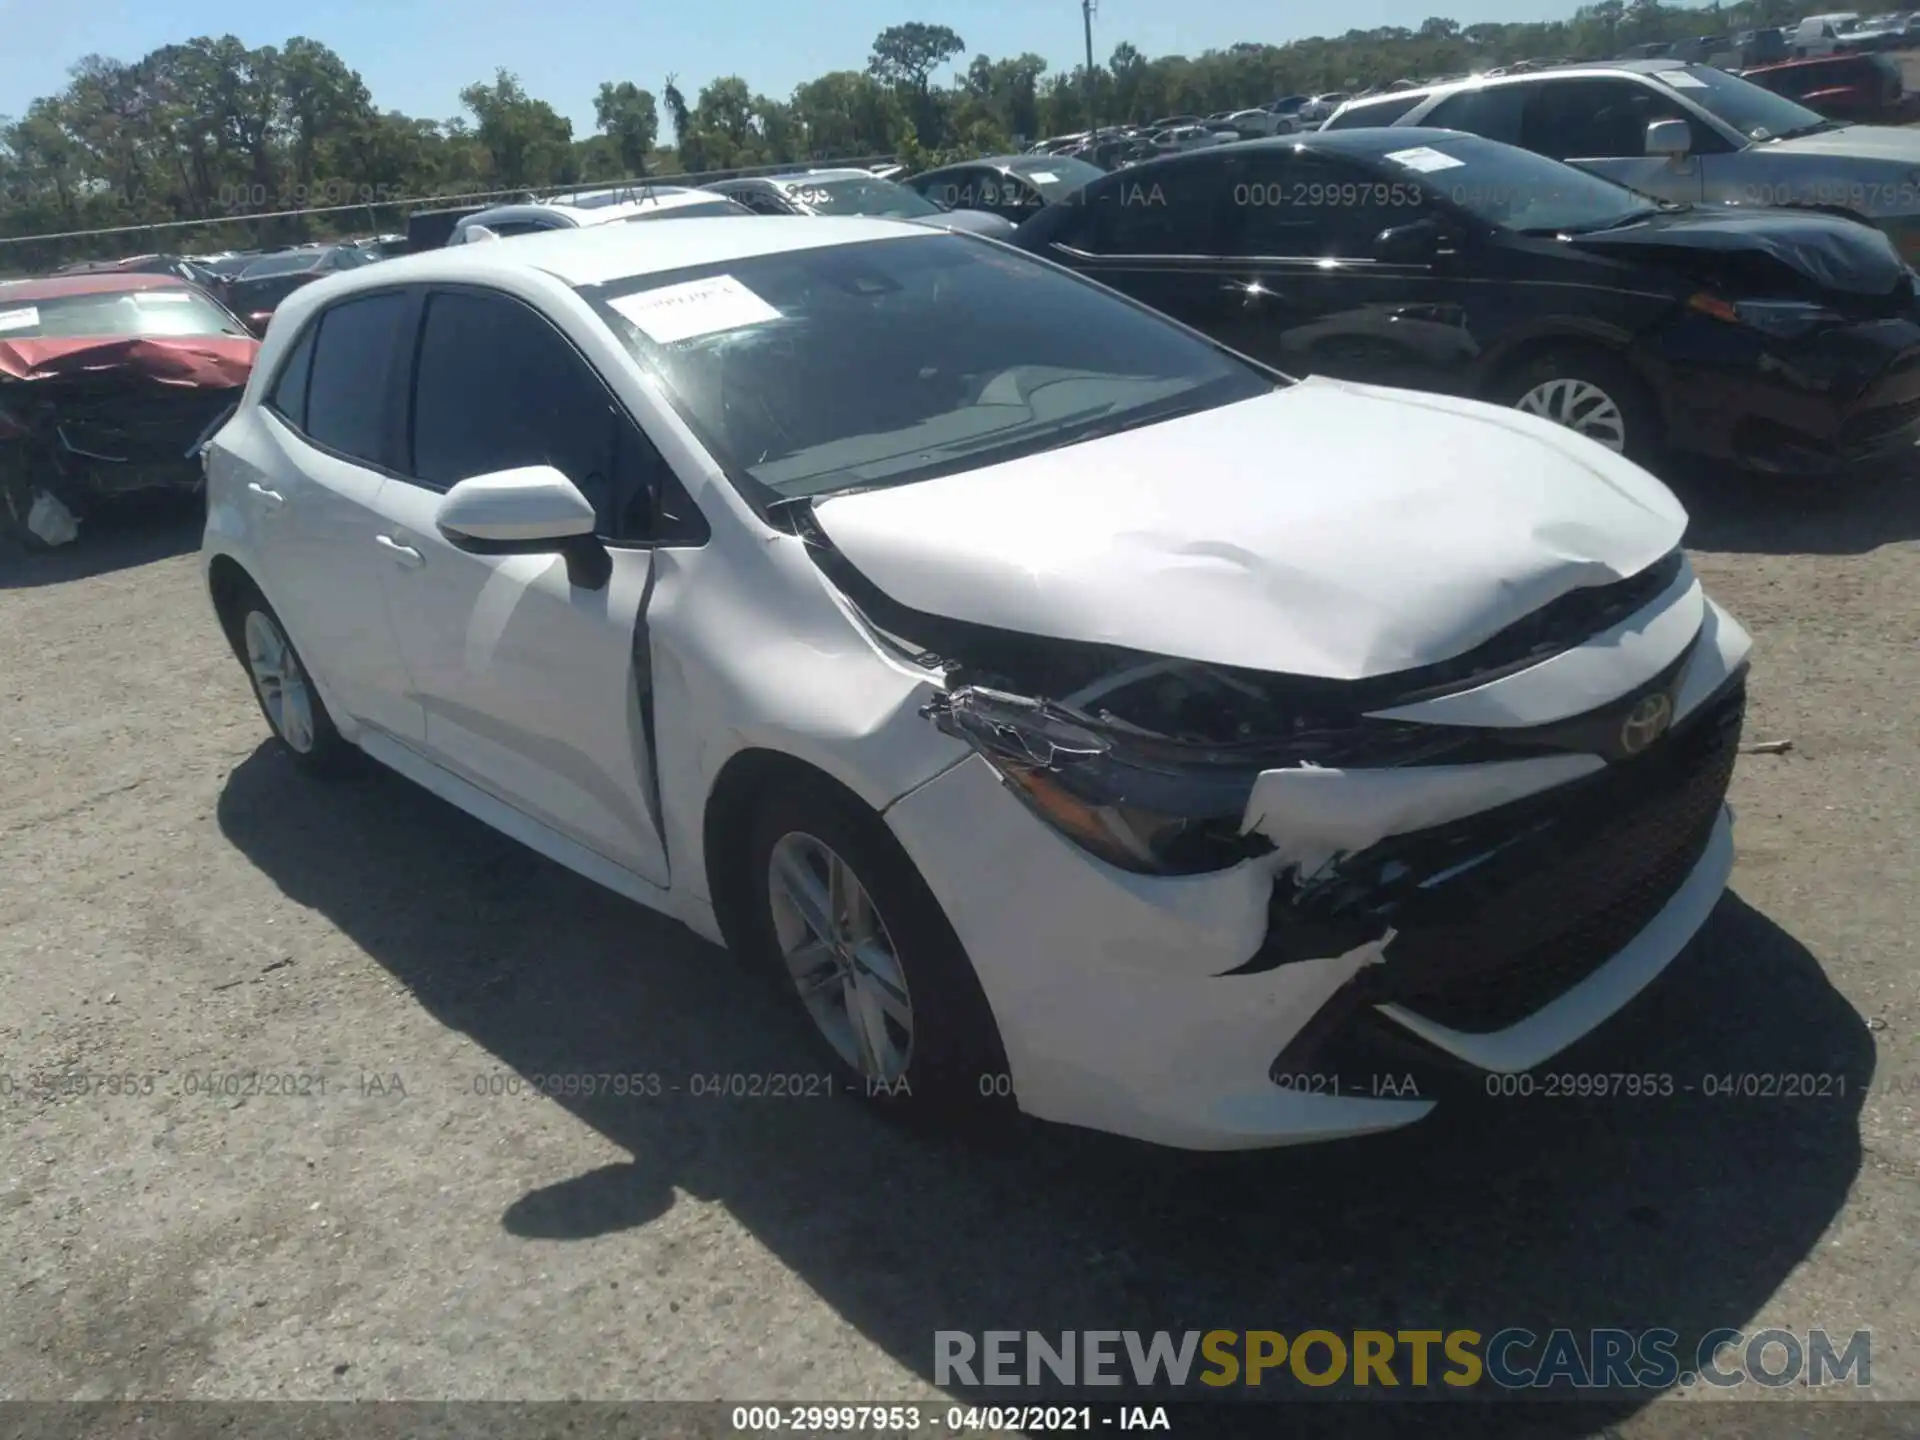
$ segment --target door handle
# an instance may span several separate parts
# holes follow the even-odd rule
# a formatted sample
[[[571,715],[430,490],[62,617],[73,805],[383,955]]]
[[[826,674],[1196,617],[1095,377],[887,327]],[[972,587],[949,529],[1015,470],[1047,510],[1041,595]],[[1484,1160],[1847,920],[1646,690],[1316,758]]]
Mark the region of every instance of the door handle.
[[[376,537],[377,542],[392,553],[397,562],[409,568],[418,567],[424,563],[421,553],[416,549],[402,543],[390,536],[381,535]]]
[[[251,492],[275,506],[284,505],[284,496],[280,493],[264,486],[257,482],[249,482],[247,488]]]

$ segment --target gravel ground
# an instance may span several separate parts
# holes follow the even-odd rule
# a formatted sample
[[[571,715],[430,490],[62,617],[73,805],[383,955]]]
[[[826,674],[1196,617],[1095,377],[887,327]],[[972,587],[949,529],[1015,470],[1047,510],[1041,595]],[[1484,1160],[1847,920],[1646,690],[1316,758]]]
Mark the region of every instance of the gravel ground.
[[[1844,1075],[1844,1098],[1497,1101],[1445,1111],[1396,1137],[1255,1156],[1191,1157],[1050,1130],[988,1150],[903,1137],[844,1100],[583,1099],[490,1093],[512,1077],[567,1071],[705,1075],[811,1069],[796,1023],[723,953],[516,846],[393,776],[308,782],[275,755],[198,587],[192,520],[145,516],[50,557],[0,557],[0,1045],[9,1094],[0,1098],[0,1396],[7,1398],[932,1398],[935,1329],[1606,1327],[1872,1329],[1875,1394],[1920,1400],[1920,1069],[1915,1053],[1916,703],[1920,703],[1920,493],[1902,479],[1820,499],[1783,499],[1725,483],[1689,488],[1697,567],[1757,638],[1748,741],[1791,738],[1790,753],[1743,755],[1734,786],[1741,854],[1732,889],[1698,946],[1563,1069]],[[1699,1434],[1705,1414],[1679,1397],[1587,1415],[1560,1409],[1532,1434]],[[140,1094],[46,1096],[30,1077],[75,1072],[134,1076]],[[205,1076],[290,1075],[295,1093],[206,1094]]]

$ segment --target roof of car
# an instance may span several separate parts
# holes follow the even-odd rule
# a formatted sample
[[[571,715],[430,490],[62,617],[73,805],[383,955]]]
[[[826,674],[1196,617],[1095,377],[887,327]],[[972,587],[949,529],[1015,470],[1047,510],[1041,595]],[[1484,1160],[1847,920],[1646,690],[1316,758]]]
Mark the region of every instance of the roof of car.
[[[316,303],[354,290],[425,281],[475,279],[528,269],[544,272],[571,286],[582,286],[773,254],[892,238],[937,238],[946,232],[922,225],[863,217],[762,217],[749,226],[727,216],[688,218],[669,225],[594,225],[516,237],[511,243],[462,245],[433,249],[335,275],[305,288],[295,296]]]
[[[191,290],[195,288],[179,277],[164,273],[101,271],[97,272],[0,282],[0,303],[25,302],[93,294],[166,289]]]

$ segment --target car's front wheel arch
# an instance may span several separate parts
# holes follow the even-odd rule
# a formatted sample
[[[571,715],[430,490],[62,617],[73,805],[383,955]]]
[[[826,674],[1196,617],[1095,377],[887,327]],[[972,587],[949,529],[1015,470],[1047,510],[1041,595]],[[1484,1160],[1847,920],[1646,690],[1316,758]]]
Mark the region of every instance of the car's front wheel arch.
[[[790,841],[845,864],[871,899],[883,931],[890,935],[910,986],[915,1061],[907,1069],[915,1083],[896,1092],[867,1082],[866,1097],[899,1117],[960,1124],[1001,1118],[1015,1107],[998,1026],[972,964],[939,901],[881,814],[844,784],[804,761],[779,752],[751,749],[729,759],[711,790],[704,823],[705,867],[718,928],[728,947],[792,990],[776,929],[768,862],[771,854]],[[843,1072],[847,1088],[859,1088],[860,1078]]]

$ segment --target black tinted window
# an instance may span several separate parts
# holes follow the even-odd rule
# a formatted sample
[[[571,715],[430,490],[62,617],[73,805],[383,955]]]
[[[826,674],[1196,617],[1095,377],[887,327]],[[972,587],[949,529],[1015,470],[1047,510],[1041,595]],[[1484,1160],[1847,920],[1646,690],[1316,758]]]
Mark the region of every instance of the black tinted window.
[[[304,431],[306,426],[307,393],[316,329],[310,325],[298,341],[281,369],[267,403],[296,428]]]
[[[1509,85],[1462,92],[1442,101],[1421,122],[1424,127],[1459,130],[1511,144],[1520,144],[1521,120],[1527,93],[1523,87]]]
[[[1380,231],[1418,219],[1428,207],[1421,185],[1413,174],[1391,179],[1333,159],[1276,154],[1251,157],[1236,165],[1227,214],[1225,251],[1238,256],[1267,255],[1370,258]]]
[[[1194,255],[1215,253],[1220,242],[1219,222],[1228,203],[1237,171],[1212,157],[1123,173],[1086,194],[1087,218],[1074,227],[1081,240],[1067,242],[1097,254],[1128,255]]]
[[[342,302],[325,311],[319,321],[307,396],[306,433],[311,439],[342,454],[383,466],[388,463],[384,445],[389,363],[399,321],[407,302],[400,293],[388,293]]]
[[[1690,117],[1677,100],[1651,86],[1627,80],[1594,78],[1569,80],[1532,88],[1522,126],[1520,145],[1555,159],[1644,156],[1647,125],[1661,119],[1689,119],[1695,150],[1713,146],[1715,138],[1702,127],[1692,126]]]
[[[645,538],[645,495],[665,464],[632,424],[589,365],[557,330],[528,306],[504,296],[444,291],[429,298],[419,343],[412,422],[412,474],[435,488],[447,488],[471,476],[524,466],[551,465],[572,480],[595,506],[601,533],[611,538]]]

